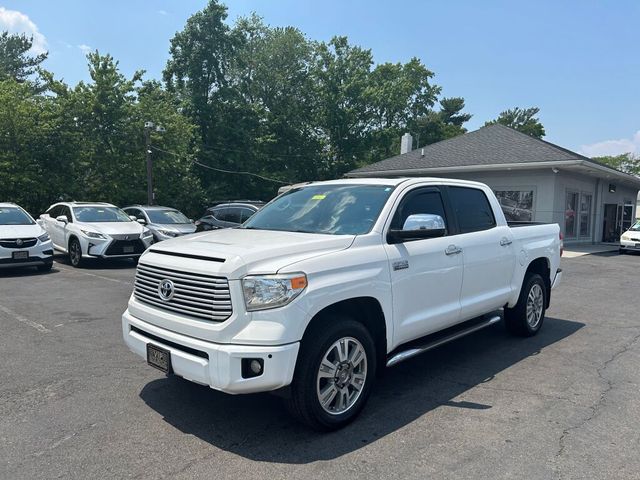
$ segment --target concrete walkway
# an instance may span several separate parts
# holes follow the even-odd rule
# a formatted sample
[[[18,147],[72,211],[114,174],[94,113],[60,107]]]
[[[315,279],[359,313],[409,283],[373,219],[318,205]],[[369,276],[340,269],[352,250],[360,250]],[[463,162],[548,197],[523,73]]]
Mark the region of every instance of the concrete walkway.
[[[586,255],[601,253],[618,251],[620,245],[612,243],[601,243],[599,244],[595,244],[571,245],[565,246],[563,258],[573,258],[580,257]]]

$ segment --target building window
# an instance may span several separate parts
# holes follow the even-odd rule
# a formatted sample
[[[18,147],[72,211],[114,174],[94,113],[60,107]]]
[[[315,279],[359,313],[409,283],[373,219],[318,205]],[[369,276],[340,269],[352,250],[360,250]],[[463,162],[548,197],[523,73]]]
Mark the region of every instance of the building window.
[[[581,237],[588,237],[590,233],[590,224],[592,203],[592,194],[583,193],[581,194],[580,209],[580,226],[579,231]]]
[[[494,192],[501,206],[507,221],[533,221],[534,190],[525,189],[523,190],[516,189],[501,189]]]
[[[567,191],[566,194],[565,222],[565,237],[570,238],[575,238],[577,233],[577,215],[578,199],[579,195],[578,192]]]

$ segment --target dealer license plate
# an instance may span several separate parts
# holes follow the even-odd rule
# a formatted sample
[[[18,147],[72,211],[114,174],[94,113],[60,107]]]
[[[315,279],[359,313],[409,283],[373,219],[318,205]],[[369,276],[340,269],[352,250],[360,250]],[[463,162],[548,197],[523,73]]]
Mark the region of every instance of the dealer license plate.
[[[27,251],[15,251],[17,252],[12,252],[12,258],[17,260],[18,259],[28,259],[29,257],[29,252]]]
[[[147,344],[147,360],[148,364],[166,373],[170,373],[171,363],[170,352],[167,350],[156,346],[152,344]]]

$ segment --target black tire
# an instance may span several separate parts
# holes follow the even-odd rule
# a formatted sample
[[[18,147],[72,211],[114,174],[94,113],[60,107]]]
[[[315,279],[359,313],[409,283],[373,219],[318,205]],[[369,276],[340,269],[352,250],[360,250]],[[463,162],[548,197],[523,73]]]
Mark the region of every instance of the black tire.
[[[53,265],[52,261],[51,263],[46,263],[43,265],[41,265],[37,266],[38,271],[43,272],[47,272],[51,270]]]
[[[539,274],[531,273],[526,273],[523,284],[517,304],[512,308],[505,308],[504,312],[505,324],[508,331],[515,335],[526,337],[536,335],[541,328],[544,321],[548,295],[546,284],[543,279]],[[536,315],[537,321],[533,322],[533,317],[528,316],[528,303],[532,301],[532,310]],[[541,292],[541,297],[538,301],[538,296],[531,291]],[[529,299],[532,294],[535,300]],[[538,309],[541,309],[538,315]]]
[[[69,258],[70,262],[73,267],[78,268],[82,266],[83,262],[81,246],[79,240],[74,237],[72,237],[69,242]]]
[[[301,346],[291,387],[291,394],[287,401],[290,412],[301,422],[318,431],[328,431],[340,429],[355,419],[363,408],[370,394],[376,375],[376,354],[374,341],[365,326],[347,316],[336,315],[319,322],[320,328],[316,328],[306,334]],[[318,399],[321,382],[335,382],[338,376],[331,380],[318,378],[321,363],[333,345],[342,339],[351,342],[352,351],[359,346],[352,339],[356,339],[366,354],[364,381],[359,394],[354,396],[354,403],[340,413],[328,413]],[[358,391],[350,384],[345,387],[353,393]],[[355,362],[358,367],[362,368],[362,362]],[[337,393],[334,401],[339,402]],[[353,375],[347,372],[348,379]]]

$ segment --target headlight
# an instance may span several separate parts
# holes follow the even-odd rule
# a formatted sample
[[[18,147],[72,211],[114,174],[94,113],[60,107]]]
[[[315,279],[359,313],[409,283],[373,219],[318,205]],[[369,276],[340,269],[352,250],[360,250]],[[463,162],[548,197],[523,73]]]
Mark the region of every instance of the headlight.
[[[629,241],[630,239],[630,237],[626,235],[622,235],[621,239],[625,241]]]
[[[162,235],[171,237],[175,237],[178,236],[178,233],[173,231],[167,230],[158,230],[158,232]]]
[[[103,234],[96,232],[94,232],[82,230],[80,231],[86,236],[90,238],[93,238],[106,239],[106,235],[105,237]]]
[[[283,306],[289,303],[299,295],[307,287],[307,276],[303,273],[291,273],[293,274],[247,276],[242,281],[242,287],[247,311],[261,310],[279,307]]]
[[[39,236],[38,239],[41,242],[46,242],[50,240],[50,238],[49,234],[45,232],[45,233]]]

